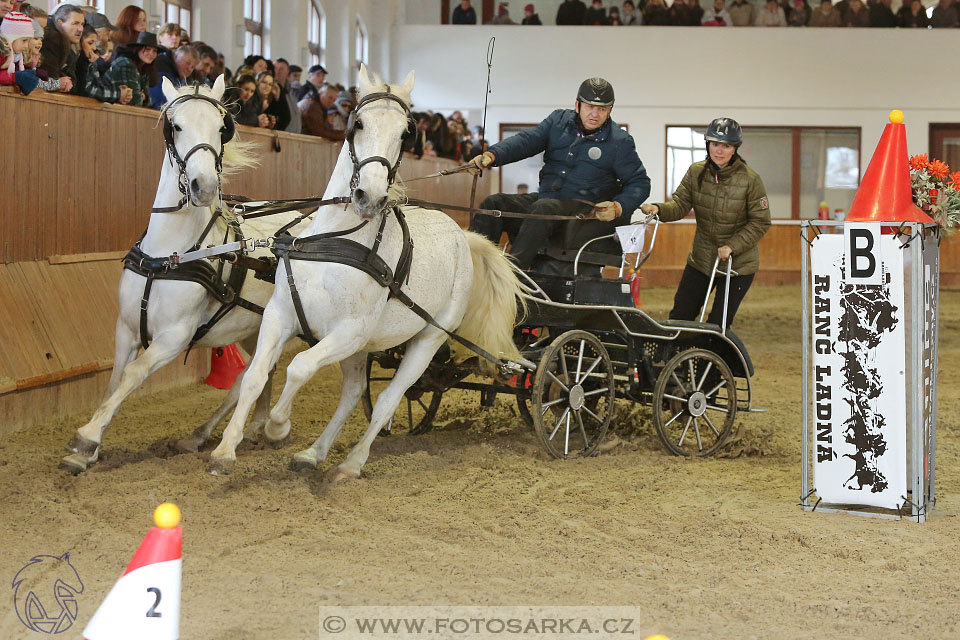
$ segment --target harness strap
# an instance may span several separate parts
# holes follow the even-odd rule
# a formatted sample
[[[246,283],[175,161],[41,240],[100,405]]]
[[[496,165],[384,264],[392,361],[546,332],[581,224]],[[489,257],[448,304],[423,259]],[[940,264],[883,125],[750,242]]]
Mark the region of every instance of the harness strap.
[[[144,350],[148,349],[150,342],[150,337],[148,331],[148,322],[147,311],[150,294],[154,278],[151,274],[146,279],[143,295],[141,300],[140,315],[140,326],[139,330],[140,336],[140,343]]]
[[[306,319],[302,304],[295,282],[291,267],[289,253],[285,252],[281,255],[287,275],[287,281],[291,296],[301,329],[301,333],[300,337],[312,347],[319,343],[312,332]]]

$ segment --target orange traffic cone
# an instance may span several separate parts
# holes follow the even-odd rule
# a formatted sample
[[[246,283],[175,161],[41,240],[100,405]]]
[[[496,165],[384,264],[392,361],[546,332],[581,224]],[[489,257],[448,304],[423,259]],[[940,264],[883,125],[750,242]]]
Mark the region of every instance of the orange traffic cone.
[[[150,529],[122,576],[115,584],[84,630],[83,640],[127,640],[134,637],[140,640],[178,640],[181,587],[182,549],[182,528],[178,526],[181,515],[179,509],[173,503],[162,503],[154,512],[155,527]]]
[[[236,378],[245,367],[245,362],[236,344],[212,349],[211,364],[211,370],[209,376],[204,380],[205,384],[221,389],[228,389],[232,387]]]
[[[890,113],[890,121],[886,126],[846,217],[846,221],[911,222],[933,223],[932,219],[913,203],[913,191],[911,183],[903,111],[895,110]]]

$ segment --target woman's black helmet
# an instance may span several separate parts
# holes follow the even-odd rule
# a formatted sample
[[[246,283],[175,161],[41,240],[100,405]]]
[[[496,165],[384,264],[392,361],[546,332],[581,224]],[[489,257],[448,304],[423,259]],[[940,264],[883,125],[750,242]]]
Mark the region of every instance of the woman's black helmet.
[[[597,77],[585,80],[580,86],[577,96],[578,102],[599,106],[612,107],[615,100],[614,91],[612,85],[604,79]]]
[[[721,117],[713,120],[708,127],[704,137],[707,142],[711,141],[729,144],[735,147],[739,147],[742,143],[743,139],[741,126],[738,122],[730,118]]]

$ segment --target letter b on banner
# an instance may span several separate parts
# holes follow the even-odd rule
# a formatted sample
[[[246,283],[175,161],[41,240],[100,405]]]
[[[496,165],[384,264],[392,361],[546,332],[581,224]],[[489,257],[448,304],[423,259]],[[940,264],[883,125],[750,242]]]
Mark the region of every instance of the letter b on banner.
[[[844,239],[846,271],[846,281],[852,284],[873,285],[883,284],[882,273],[882,263],[880,225],[867,223],[845,223],[844,228]]]

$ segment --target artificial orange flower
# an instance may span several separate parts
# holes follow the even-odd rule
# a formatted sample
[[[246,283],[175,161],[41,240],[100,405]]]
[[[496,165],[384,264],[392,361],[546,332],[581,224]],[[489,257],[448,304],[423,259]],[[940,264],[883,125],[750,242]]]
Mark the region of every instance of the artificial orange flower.
[[[950,179],[947,185],[958,191],[960,191],[960,170],[950,174]]]
[[[929,162],[928,168],[930,175],[938,180],[943,180],[948,174],[950,170],[949,165],[939,160],[935,159]]]
[[[911,156],[909,160],[911,168],[918,171],[922,170],[926,168],[928,163],[928,158],[927,154],[918,154],[918,155]]]

